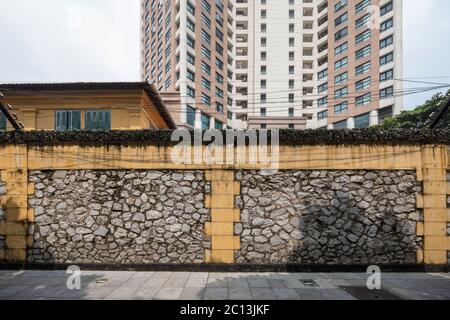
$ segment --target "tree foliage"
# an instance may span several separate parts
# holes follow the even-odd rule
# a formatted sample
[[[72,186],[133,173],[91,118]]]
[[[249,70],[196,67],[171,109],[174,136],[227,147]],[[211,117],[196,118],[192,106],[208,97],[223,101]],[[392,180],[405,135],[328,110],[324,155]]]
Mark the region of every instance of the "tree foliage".
[[[450,89],[445,95],[442,93],[435,94],[432,98],[428,100],[422,105],[417,107],[413,110],[408,111],[404,111],[396,117],[386,119],[379,127],[386,129],[410,129],[414,128],[416,129],[423,128],[430,122],[430,117],[433,113],[437,114],[441,107],[446,103],[450,96]],[[450,112],[448,112],[441,120],[436,127],[439,129],[450,129]]]

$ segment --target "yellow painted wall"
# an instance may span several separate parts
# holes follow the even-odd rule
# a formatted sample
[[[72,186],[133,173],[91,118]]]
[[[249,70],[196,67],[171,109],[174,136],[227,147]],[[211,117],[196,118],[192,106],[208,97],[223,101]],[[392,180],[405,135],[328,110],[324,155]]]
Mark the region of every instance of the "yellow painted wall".
[[[27,195],[33,193],[34,186],[28,184],[28,171],[34,170],[129,169],[171,169],[178,170],[189,169],[206,170],[206,179],[212,182],[212,193],[206,200],[206,206],[212,210],[212,220],[205,225],[205,232],[212,240],[212,248],[205,253],[209,262],[234,263],[234,252],[239,249],[240,239],[232,234],[232,225],[240,220],[240,210],[234,207],[234,196],[240,192],[240,186],[233,176],[236,169],[260,169],[264,166],[254,164],[210,165],[206,163],[192,164],[178,164],[171,161],[172,147],[143,146],[110,147],[53,146],[39,147],[21,146],[0,146],[0,169],[1,181],[7,182],[8,194],[0,199],[0,203],[7,211],[7,219],[0,227],[0,235],[6,235],[7,249],[0,252],[0,260],[21,261],[25,259],[27,236],[22,230],[35,219],[27,204]],[[417,197],[417,207],[424,210],[424,223],[418,224],[417,235],[424,238],[424,248],[417,253],[417,263],[442,264],[447,263],[447,250],[450,250],[450,239],[446,234],[446,225],[450,220],[450,213],[447,208],[447,197],[450,193],[450,185],[446,178],[446,171],[449,167],[449,155],[447,146],[439,145],[413,146],[316,146],[280,147],[279,168],[283,170],[415,170],[419,181],[423,181],[423,194]],[[202,154],[200,149],[196,156]],[[239,151],[235,150],[235,158]]]

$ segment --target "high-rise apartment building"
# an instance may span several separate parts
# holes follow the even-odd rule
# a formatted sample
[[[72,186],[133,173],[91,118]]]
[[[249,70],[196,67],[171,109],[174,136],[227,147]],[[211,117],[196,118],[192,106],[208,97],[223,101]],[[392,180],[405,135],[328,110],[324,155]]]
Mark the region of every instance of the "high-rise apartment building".
[[[179,126],[198,129],[217,128],[227,128],[228,105],[232,105],[231,95],[233,88],[233,43],[234,33],[233,6],[232,1],[224,0],[141,0],[141,7],[142,20],[141,25],[141,47],[142,51],[141,65],[142,79],[153,82],[160,92],[178,92],[181,98],[181,105],[177,110],[172,109],[173,117]]]
[[[235,59],[234,112],[233,127],[267,127],[271,126],[301,128],[305,119],[307,128],[359,128],[380,123],[385,117],[400,113],[402,108],[401,81],[395,80],[402,78],[402,0],[237,0],[235,4]]]
[[[143,60],[143,78],[154,81],[161,91],[179,90],[182,100],[179,122],[204,128],[227,124],[235,128],[361,128],[376,124],[385,118],[399,113],[402,108],[402,0],[236,0],[222,1],[204,0],[154,1],[143,1]]]

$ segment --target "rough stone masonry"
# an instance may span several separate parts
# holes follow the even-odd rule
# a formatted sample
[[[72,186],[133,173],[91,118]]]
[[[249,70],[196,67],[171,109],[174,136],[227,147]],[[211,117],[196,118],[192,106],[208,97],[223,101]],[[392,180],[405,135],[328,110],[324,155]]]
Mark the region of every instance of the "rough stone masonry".
[[[28,249],[28,261],[35,263],[108,263],[115,264],[138,263],[182,264],[187,263],[203,263],[205,259],[205,250],[211,246],[204,234],[204,223],[210,219],[210,211],[205,208],[205,196],[211,186],[205,180],[203,171],[79,171],[40,171],[30,172],[29,181],[35,183],[35,194],[29,198],[29,205],[35,211],[35,224],[31,231],[34,242],[33,247]]]
[[[6,195],[7,191],[6,186],[4,182],[0,181],[0,196],[2,196]],[[5,249],[6,245],[6,238],[4,235],[0,235],[0,250]],[[4,221],[6,220],[6,216],[5,211],[0,205],[0,222]]]
[[[241,209],[241,223],[235,225],[235,233],[241,235],[241,248],[236,255],[237,263],[246,263],[276,264],[285,263],[312,264],[397,264],[416,263],[416,251],[422,247],[422,239],[416,236],[416,223],[423,220],[423,213],[415,207],[416,195],[420,193],[422,188],[420,183],[416,181],[415,172],[395,171],[283,171],[273,175],[264,176],[258,171],[239,171],[235,177],[241,182],[241,197],[237,199],[237,204]]]

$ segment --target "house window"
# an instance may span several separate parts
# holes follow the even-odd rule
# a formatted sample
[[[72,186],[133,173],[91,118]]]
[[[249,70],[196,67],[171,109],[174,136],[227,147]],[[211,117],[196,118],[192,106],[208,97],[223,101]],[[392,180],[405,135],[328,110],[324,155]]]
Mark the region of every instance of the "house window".
[[[59,131],[80,130],[81,128],[81,112],[79,111],[56,111],[55,120],[55,129]]]
[[[86,111],[85,114],[85,128],[86,130],[97,131],[106,131],[111,130],[111,111]]]

